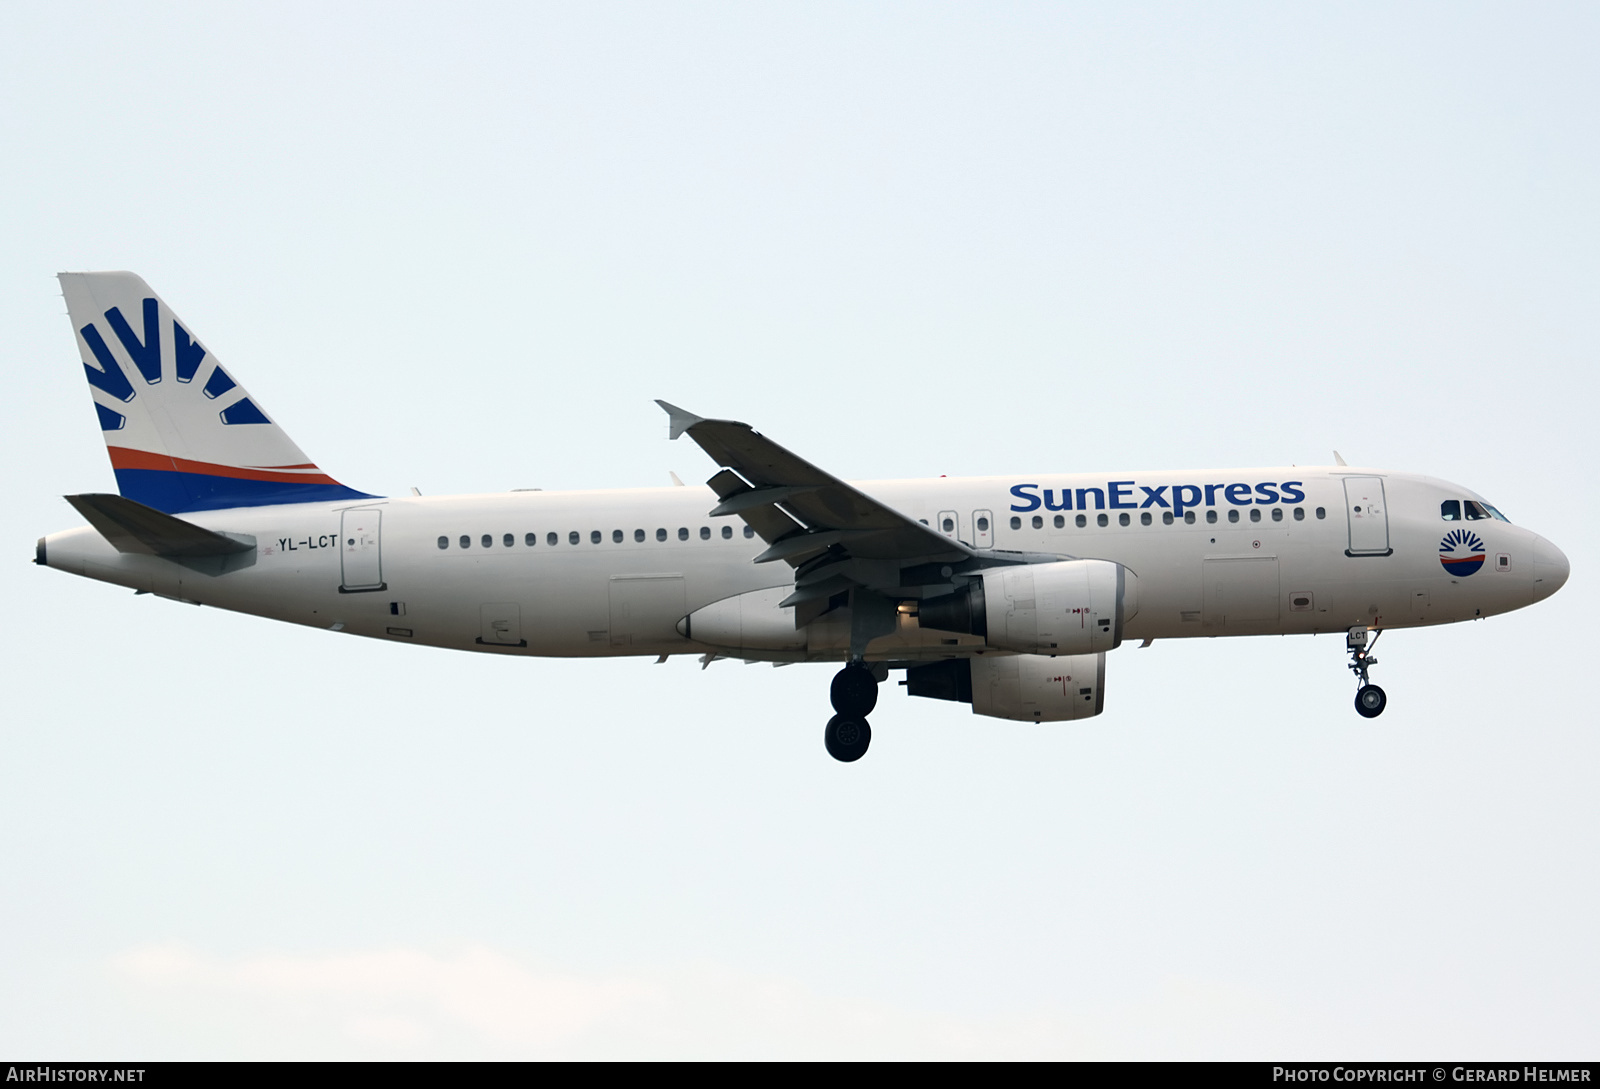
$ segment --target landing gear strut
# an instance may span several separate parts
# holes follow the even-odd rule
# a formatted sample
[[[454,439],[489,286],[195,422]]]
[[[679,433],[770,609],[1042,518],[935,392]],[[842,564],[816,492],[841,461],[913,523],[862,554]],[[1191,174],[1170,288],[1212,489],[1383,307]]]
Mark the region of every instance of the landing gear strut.
[[[880,678],[877,671],[858,661],[853,661],[838,673],[832,681],[830,696],[836,714],[828,721],[824,736],[825,746],[829,754],[841,762],[852,762],[864,755],[871,742],[871,729],[866,717],[876,705]]]
[[[1369,681],[1368,670],[1379,661],[1370,654],[1381,634],[1381,630],[1372,634],[1370,642],[1368,638],[1369,628],[1359,625],[1350,628],[1347,634],[1347,650],[1352,659],[1348,666],[1356,676],[1360,683],[1355,699],[1355,707],[1358,713],[1366,718],[1374,718],[1381,714],[1386,706],[1386,696],[1383,689]]]

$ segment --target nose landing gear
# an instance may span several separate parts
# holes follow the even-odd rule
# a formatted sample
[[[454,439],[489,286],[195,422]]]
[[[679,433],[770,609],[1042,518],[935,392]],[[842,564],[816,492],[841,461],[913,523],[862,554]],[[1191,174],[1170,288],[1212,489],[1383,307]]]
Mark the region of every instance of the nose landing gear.
[[[1347,634],[1347,650],[1352,659],[1348,666],[1356,676],[1360,683],[1355,699],[1355,710],[1365,718],[1375,718],[1385,710],[1387,700],[1383,688],[1369,682],[1368,669],[1379,661],[1370,654],[1382,631],[1373,632],[1369,643],[1367,626],[1359,625],[1350,628]]]
[[[830,755],[842,762],[853,762],[865,754],[871,742],[871,729],[866,717],[876,706],[879,682],[888,671],[881,666],[869,667],[862,661],[853,661],[838,673],[832,681],[830,695],[836,714],[828,721],[824,736],[825,747]]]

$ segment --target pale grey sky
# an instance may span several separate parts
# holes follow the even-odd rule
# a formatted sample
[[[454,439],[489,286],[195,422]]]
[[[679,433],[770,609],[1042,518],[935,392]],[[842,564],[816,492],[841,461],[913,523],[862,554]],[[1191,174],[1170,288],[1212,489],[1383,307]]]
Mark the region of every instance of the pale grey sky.
[[[1587,616],[1596,615],[1594,472],[1600,8],[1585,4],[1089,5],[361,5],[10,4],[0,11],[0,318],[13,394],[0,403],[0,447],[12,469],[3,526],[6,787],[0,802],[0,1047],[33,1057],[692,1056],[1573,1057],[1600,1045],[1600,814]],[[1111,655],[1104,717],[1043,728],[1008,724],[886,692],[868,760],[841,767],[820,746],[830,668],[497,660],[378,644],[143,597],[29,565],[35,537],[79,522],[60,495],[113,486],[53,274],[112,267],[148,278],[319,464],[350,485],[381,493],[635,486],[710,475],[695,447],[668,443],[655,396],[751,424],[848,478],[1327,462],[1331,455],[1471,486],[1568,552],[1572,581],[1541,606],[1483,623],[1386,635],[1376,676],[1391,698],[1381,720],[1357,719],[1338,639],[1173,641]]]

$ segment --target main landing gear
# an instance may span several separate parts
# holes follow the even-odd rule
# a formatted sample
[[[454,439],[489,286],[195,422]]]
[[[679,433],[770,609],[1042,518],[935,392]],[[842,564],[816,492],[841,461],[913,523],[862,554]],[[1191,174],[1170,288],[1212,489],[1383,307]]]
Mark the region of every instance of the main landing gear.
[[[1350,628],[1347,634],[1347,650],[1352,659],[1348,666],[1356,675],[1360,683],[1355,699],[1355,707],[1358,713],[1366,718],[1374,718],[1381,714],[1386,706],[1386,695],[1381,687],[1370,683],[1368,673],[1370,667],[1377,664],[1377,659],[1371,656],[1371,651],[1381,634],[1381,630],[1372,634],[1370,642],[1368,638],[1369,628],[1359,625]]]
[[[871,729],[866,717],[876,706],[880,673],[888,673],[880,666],[875,669],[860,661],[853,661],[838,673],[832,681],[830,696],[836,714],[829,720],[824,733],[825,747],[830,755],[841,762],[852,762],[859,759],[866,753],[871,741]]]

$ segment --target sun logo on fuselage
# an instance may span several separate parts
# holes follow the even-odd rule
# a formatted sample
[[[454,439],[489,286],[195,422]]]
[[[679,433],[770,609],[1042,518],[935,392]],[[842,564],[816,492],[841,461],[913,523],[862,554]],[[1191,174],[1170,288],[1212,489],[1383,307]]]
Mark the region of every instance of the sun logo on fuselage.
[[[1456,529],[1446,534],[1440,543],[1440,560],[1445,571],[1454,576],[1461,577],[1469,576],[1481,568],[1485,560],[1485,544],[1474,532],[1463,529]]]

